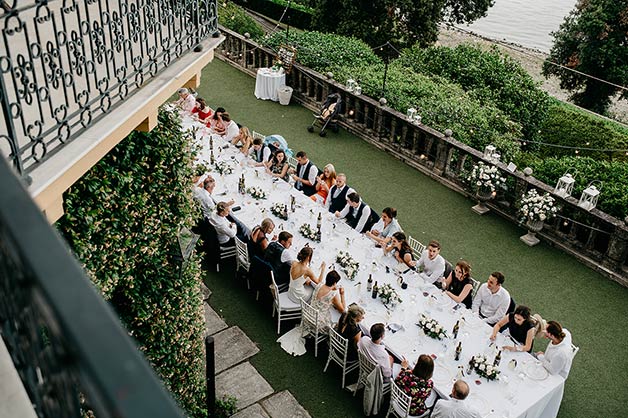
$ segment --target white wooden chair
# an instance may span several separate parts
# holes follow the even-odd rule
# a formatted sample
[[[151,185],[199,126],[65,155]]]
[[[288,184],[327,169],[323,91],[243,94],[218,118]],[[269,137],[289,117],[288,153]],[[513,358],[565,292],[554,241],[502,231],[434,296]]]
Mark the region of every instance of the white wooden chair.
[[[264,140],[266,136],[258,132],[254,131],[253,130],[252,135],[253,139],[257,139],[258,138],[262,140]]]
[[[345,388],[345,379],[347,374],[359,367],[359,360],[347,361],[348,349],[348,340],[342,336],[332,328],[329,329],[329,355],[324,370],[325,373],[332,359],[337,364],[342,367],[342,388]]]
[[[241,240],[237,237],[235,237],[236,249],[236,278],[239,271],[245,276],[247,283],[247,289],[251,290],[250,289],[250,280],[249,275],[251,263],[248,252],[248,247],[246,243]]]
[[[400,418],[405,418],[409,417],[409,413],[411,404],[411,397],[407,395],[393,382],[391,385],[391,397],[388,411],[385,418],[387,418],[392,414]]]
[[[378,366],[367,355],[358,350],[359,374],[358,382],[357,382],[354,393],[354,396],[360,388],[366,386],[369,374]],[[390,390],[391,386],[390,382],[383,384],[383,395],[387,394]]]
[[[289,320],[298,319],[301,317],[301,306],[289,299],[287,292],[280,293],[274,278],[272,271],[270,272],[271,278],[271,291],[273,298],[273,318],[276,312],[278,316],[277,321],[277,333],[280,334],[281,321],[285,321]]]
[[[289,167],[295,170],[296,170],[298,163],[297,159],[293,157],[289,156],[288,159],[288,163]]]
[[[421,256],[426,247],[417,240],[409,236],[408,238],[408,242],[413,251],[414,256],[416,260],[420,259]]]
[[[319,320],[319,311],[311,306],[310,304],[301,299],[301,320],[302,336],[314,336],[315,352],[315,357],[317,357],[318,347],[318,343],[329,337],[325,331],[325,324],[321,324]]]
[[[470,278],[470,279],[472,283],[472,289],[471,296],[472,294],[472,299],[474,299],[481,285],[480,281],[477,280],[471,277]]]

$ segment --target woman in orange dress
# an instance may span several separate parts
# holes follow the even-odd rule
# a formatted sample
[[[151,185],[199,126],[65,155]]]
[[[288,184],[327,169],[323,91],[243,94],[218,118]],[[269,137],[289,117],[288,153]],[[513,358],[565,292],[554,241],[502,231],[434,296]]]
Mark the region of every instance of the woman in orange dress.
[[[325,204],[330,188],[336,184],[336,174],[335,167],[331,164],[327,164],[324,168],[322,173],[316,180],[316,188],[317,192],[310,197],[313,201]]]

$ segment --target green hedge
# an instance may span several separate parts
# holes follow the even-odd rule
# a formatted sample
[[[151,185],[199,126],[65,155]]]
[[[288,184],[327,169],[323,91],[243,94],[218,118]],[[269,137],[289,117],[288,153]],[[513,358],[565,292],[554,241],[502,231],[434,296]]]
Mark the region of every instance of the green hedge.
[[[161,110],[159,114],[159,125],[149,133],[133,132],[64,194],[65,216],[58,221],[58,227],[93,281],[113,307],[146,356],[180,404],[193,417],[204,417],[204,354],[203,341],[204,323],[200,290],[200,268],[197,258],[191,260],[180,276],[172,256],[176,251],[178,230],[183,226],[190,227],[196,208],[191,196],[192,160],[189,138],[181,134],[179,115]]]
[[[261,26],[245,12],[243,8],[229,1],[218,1],[218,16],[220,24],[229,29],[243,35],[248,32],[252,39],[258,41],[262,39],[264,35],[264,32]]]
[[[622,220],[628,214],[628,163],[603,161],[588,157],[563,157],[555,158],[539,159],[531,164],[535,177],[549,185],[554,186],[559,178],[566,172],[574,168],[578,171],[576,175],[573,196],[578,198],[591,181],[599,180],[603,182],[597,208]]]
[[[326,34],[314,31],[308,32],[289,32],[287,39],[285,32],[276,32],[263,43],[276,51],[281,44],[288,44],[294,46],[297,50],[297,62],[316,71],[322,72],[335,71],[343,67],[361,65],[371,65],[381,63],[381,61],[367,44],[360,40],[332,34]]]
[[[442,76],[448,80],[459,85],[478,101],[490,103],[504,112],[513,120],[521,124],[524,139],[533,139],[537,138],[540,127],[546,117],[550,104],[549,95],[540,89],[538,85],[517,61],[502,53],[496,47],[487,51],[472,45],[464,44],[454,48],[440,47],[420,48],[416,46],[403,52],[399,59],[402,64],[422,74]]]

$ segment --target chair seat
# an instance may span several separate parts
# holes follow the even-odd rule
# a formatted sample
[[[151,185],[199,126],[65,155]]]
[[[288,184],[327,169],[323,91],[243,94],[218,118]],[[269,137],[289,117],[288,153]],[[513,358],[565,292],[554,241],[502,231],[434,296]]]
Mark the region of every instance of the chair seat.
[[[287,292],[284,292],[279,294],[279,301],[281,309],[285,311],[300,311],[301,309],[300,303],[296,303],[291,300],[288,296]]]

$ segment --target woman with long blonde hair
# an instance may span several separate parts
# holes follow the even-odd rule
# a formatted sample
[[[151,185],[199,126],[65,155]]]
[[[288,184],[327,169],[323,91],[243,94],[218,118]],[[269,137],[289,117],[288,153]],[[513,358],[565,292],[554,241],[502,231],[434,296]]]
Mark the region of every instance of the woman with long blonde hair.
[[[322,174],[316,178],[316,188],[317,192],[310,197],[313,201],[325,204],[330,188],[336,184],[336,178],[337,176],[335,168],[332,164],[327,164],[324,168]]]
[[[239,130],[239,134],[231,141],[232,145],[237,146],[238,144],[242,144],[240,149],[243,154],[248,155],[249,148],[251,147],[253,140],[250,130],[246,126],[242,126]]]

